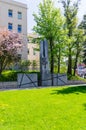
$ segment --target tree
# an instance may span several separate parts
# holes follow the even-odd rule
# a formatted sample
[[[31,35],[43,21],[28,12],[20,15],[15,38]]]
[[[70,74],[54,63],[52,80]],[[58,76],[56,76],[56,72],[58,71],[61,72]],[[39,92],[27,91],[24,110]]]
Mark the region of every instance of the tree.
[[[76,37],[75,44],[73,52],[74,50],[74,71],[73,75],[75,76],[75,71],[76,73],[77,64],[80,56],[81,57],[84,55],[82,53],[84,48],[83,47],[83,42],[85,41],[84,30],[77,28],[75,32],[75,39]]]
[[[54,54],[55,59],[54,57],[55,63],[55,69],[57,65],[57,72],[60,73],[61,66],[61,62],[64,58],[65,59],[66,51],[65,47],[66,49],[67,37],[67,29],[66,28],[62,28],[62,29],[59,33],[59,37],[57,37],[56,44],[54,45],[55,47],[53,51],[53,52],[55,55]]]
[[[18,50],[21,46],[22,41],[20,37],[17,33],[12,32],[5,29],[0,29],[0,75],[4,69],[5,69],[7,65],[16,60],[17,60],[18,56]]]
[[[38,25],[34,26],[34,31],[39,34],[43,37],[47,39],[49,43],[50,57],[51,73],[55,72],[54,71],[54,55],[53,50],[55,49],[55,45],[57,37],[59,37],[59,33],[62,29],[64,22],[64,21],[63,17],[62,17],[59,9],[55,8],[54,4],[52,0],[43,0],[43,3],[40,3],[39,6],[39,11],[38,15],[34,14],[34,18],[36,22],[36,24]]]
[[[36,70],[37,66],[37,62],[38,61],[34,60],[32,62],[32,70]]]
[[[29,60],[20,60],[19,64],[19,68],[23,71],[29,70],[31,63],[31,61]]]
[[[80,29],[84,29],[84,36],[86,36],[86,15],[84,15],[83,19],[80,24],[79,27]],[[83,61],[86,65],[86,38],[85,41],[83,43],[84,50],[83,51],[84,55],[83,53]]]
[[[72,4],[71,0],[65,0],[67,1],[63,0],[60,2],[62,2],[64,10],[64,15],[66,19],[65,27],[66,26],[68,30],[68,35],[69,41],[67,45],[68,49],[68,66],[67,73],[70,75],[72,75],[72,49],[74,45],[73,37],[73,33],[77,26],[77,16],[78,8],[79,0],[77,0],[76,4],[75,2],[73,3]]]

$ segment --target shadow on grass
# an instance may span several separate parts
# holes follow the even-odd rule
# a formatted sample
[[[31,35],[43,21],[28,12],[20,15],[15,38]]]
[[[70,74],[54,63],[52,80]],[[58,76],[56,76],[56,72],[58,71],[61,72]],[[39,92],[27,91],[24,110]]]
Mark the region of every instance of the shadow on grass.
[[[69,94],[73,93],[77,94],[82,93],[86,93],[86,86],[74,86],[72,87],[64,88],[60,90],[52,90],[54,91],[50,94]]]
[[[86,103],[82,105],[84,106],[84,110],[86,110]]]

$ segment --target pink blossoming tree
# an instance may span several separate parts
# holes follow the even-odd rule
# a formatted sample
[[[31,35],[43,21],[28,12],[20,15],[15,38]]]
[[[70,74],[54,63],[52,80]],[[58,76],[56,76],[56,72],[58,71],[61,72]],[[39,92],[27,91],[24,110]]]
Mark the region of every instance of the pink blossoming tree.
[[[9,31],[5,29],[0,29],[0,74],[1,74],[3,70],[7,67],[7,65],[15,61],[16,59],[17,61],[18,55],[18,49],[21,48],[21,43],[22,41],[18,33],[12,32],[13,31]]]

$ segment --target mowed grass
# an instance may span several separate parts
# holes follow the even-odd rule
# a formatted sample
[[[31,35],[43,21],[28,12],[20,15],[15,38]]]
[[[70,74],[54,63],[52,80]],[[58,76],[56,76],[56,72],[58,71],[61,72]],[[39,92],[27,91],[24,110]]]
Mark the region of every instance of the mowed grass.
[[[86,86],[78,86],[76,87],[68,87],[60,88],[62,87],[57,88],[51,87],[53,88],[32,89],[20,90],[0,91],[0,130],[86,130]]]

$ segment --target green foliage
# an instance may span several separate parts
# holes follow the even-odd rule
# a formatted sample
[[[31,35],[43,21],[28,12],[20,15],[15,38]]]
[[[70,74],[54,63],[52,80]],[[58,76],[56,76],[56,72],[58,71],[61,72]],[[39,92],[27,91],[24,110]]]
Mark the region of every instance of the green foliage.
[[[61,63],[60,72],[61,73],[67,73],[67,67],[65,63],[63,63],[62,65]],[[58,66],[56,66],[58,65],[54,66],[54,73],[58,73],[58,68],[57,70]]]
[[[77,39],[74,35],[74,33],[76,29],[78,24],[77,15],[78,11],[79,1],[78,0],[75,2],[70,1],[72,0],[68,0],[64,1],[66,0],[61,0],[62,6],[63,4],[64,11],[64,15],[66,20],[65,25],[68,31],[67,36],[68,34],[68,41],[66,45],[67,55],[68,53],[67,58],[68,56],[68,62],[67,73],[71,75],[72,75],[72,54],[74,51],[75,39]]]
[[[84,47],[83,54],[83,61],[86,65],[86,15],[85,16],[84,14],[83,19],[80,24],[79,27],[80,29],[84,29],[84,36],[82,37],[85,37],[85,40],[83,42],[83,49]]]
[[[37,62],[38,61],[34,60],[33,59],[32,64],[33,69],[35,69],[37,66]]]
[[[76,86],[72,87],[49,88],[26,90],[0,91],[0,129],[3,130],[48,130],[85,130],[86,128],[86,87],[84,86],[80,86],[74,87]]]
[[[15,71],[10,70],[6,71],[3,71],[1,75],[0,76],[0,81],[4,81],[2,82],[7,81],[17,81],[17,74],[20,73],[37,73],[39,76],[39,72],[35,71]]]
[[[30,60],[23,60],[19,62],[19,66],[21,70],[28,70],[31,64]]]
[[[1,75],[0,76],[0,81],[17,81],[17,73],[19,72],[15,71],[3,71]]]
[[[55,56],[54,52],[55,53],[54,49],[56,48],[55,44],[57,40],[61,35],[59,34],[61,34],[64,22],[64,19],[61,14],[59,9],[56,8],[53,1],[51,0],[43,0],[43,3],[40,3],[39,6],[39,10],[38,15],[34,14],[34,19],[36,23],[36,26],[33,27],[34,31],[44,38],[46,38],[48,40],[49,46],[50,62],[51,70],[50,68],[52,74],[54,71],[54,54]]]
[[[78,28],[78,29],[75,30],[74,34],[75,38],[74,47],[72,48],[74,52],[72,52],[73,61],[72,62],[74,61],[75,62],[74,65],[74,76],[75,74],[78,62],[80,61],[83,56],[83,53],[82,53],[84,49],[83,44],[84,40],[85,42],[84,30],[80,29],[79,30],[79,25]]]
[[[83,78],[77,75],[73,76],[74,75],[70,76],[72,75],[68,75],[68,80],[77,80],[82,81],[86,81],[86,79]]]
[[[49,51],[50,57],[49,55],[50,61],[51,73],[53,73],[54,67],[55,66],[56,68],[56,64],[58,68],[59,69],[55,68],[55,72],[57,70],[58,73],[60,73],[62,68],[61,65],[64,59],[67,60],[67,73],[71,75],[72,75],[72,65],[74,69],[74,73],[73,73],[75,76],[75,72],[77,65],[78,61],[81,60],[83,54],[82,53],[84,47],[82,45],[86,38],[85,38],[86,36],[82,35],[84,34],[84,32],[81,27],[81,30],[80,28],[80,24],[78,27],[78,22],[77,15],[79,7],[79,2],[80,0],[75,1],[67,0],[61,0],[62,6],[63,4],[64,12],[64,18],[61,14],[59,9],[54,6],[54,2],[51,0],[43,0],[43,2],[39,4],[39,11],[37,15],[35,14],[34,13],[34,17],[36,24],[36,26],[34,26],[34,31],[39,34],[42,38],[46,38],[48,40],[49,46]],[[83,22],[82,20],[82,25],[85,24],[85,19]],[[84,57],[85,59],[85,56]]]
[[[59,9],[55,8],[54,3],[53,4],[52,0],[43,0],[43,3],[40,3],[39,6],[39,11],[38,15],[34,14],[33,13],[34,19],[35,20],[37,24],[38,25],[34,26],[34,30],[39,34],[45,38],[49,40],[50,38],[55,39],[59,33],[57,32],[59,32],[61,27],[62,27],[64,21],[62,17]]]

